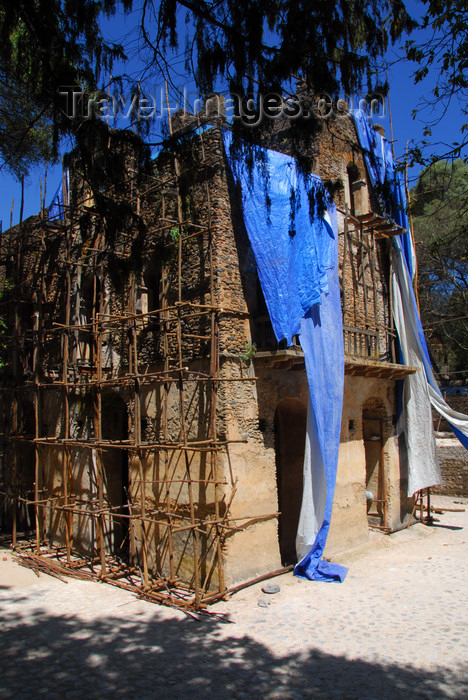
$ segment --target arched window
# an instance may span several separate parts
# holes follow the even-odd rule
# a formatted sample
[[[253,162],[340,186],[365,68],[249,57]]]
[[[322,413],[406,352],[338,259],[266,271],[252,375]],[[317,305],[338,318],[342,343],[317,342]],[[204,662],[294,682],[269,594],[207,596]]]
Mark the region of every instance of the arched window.
[[[140,314],[148,314],[161,308],[161,281],[162,275],[160,261],[152,261],[143,272],[141,279],[141,283],[139,287],[136,302],[136,312]],[[153,325],[158,323],[158,314],[156,314],[146,320]]]
[[[78,309],[78,316],[76,325],[83,327],[83,330],[79,332],[77,348],[77,360],[86,365],[91,364],[93,356],[92,323],[99,312],[100,306],[101,284],[99,278],[91,274],[83,274],[79,282],[78,292],[79,296],[77,305]]]

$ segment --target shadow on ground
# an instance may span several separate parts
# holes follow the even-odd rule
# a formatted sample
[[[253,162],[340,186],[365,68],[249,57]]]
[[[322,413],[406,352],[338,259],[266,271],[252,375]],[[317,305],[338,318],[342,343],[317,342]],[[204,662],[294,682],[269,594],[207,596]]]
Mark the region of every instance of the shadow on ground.
[[[237,639],[231,631],[236,628],[218,619],[164,619],[156,606],[150,621],[137,613],[87,623],[73,616],[63,617],[51,615],[39,607],[22,617],[20,598],[14,612],[0,612],[0,696],[4,698],[93,698],[159,698],[163,699],[250,698],[282,699],[319,698],[369,699],[432,698],[436,699],[468,697],[468,685],[447,670],[429,673],[402,666],[372,664],[314,652],[276,657],[265,647],[247,636]],[[312,641],[315,630],[311,629],[307,645]]]

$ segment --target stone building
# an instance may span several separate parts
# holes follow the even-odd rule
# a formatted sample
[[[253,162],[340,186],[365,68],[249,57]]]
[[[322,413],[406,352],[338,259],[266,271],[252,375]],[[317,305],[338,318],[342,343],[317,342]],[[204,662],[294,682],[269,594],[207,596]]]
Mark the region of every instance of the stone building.
[[[239,190],[224,153],[219,119],[200,129],[200,120],[190,120],[172,136],[178,149],[164,151],[148,166],[142,166],[136,138],[111,131],[107,150],[112,155],[113,185],[92,188],[75,162],[58,213],[34,217],[3,233],[1,257],[7,328],[7,366],[3,369],[2,410],[3,434],[2,517],[15,531],[33,528],[37,552],[53,550],[74,567],[89,566],[103,579],[138,586],[149,598],[180,604],[201,605],[235,583],[295,562],[295,538],[301,503],[308,389],[300,341],[287,348],[275,341],[243,219]],[[370,185],[353,123],[349,116],[327,121],[313,143],[314,170],[324,181],[333,183],[339,230],[339,259],[345,347],[345,384],[338,472],[327,557],[367,540],[369,525],[391,531],[406,525],[415,501],[407,496],[407,475],[396,432],[397,380],[415,370],[398,364],[390,291],[390,251],[393,237],[402,230],[379,215],[377,196]],[[274,138],[270,147],[287,150],[287,139]]]

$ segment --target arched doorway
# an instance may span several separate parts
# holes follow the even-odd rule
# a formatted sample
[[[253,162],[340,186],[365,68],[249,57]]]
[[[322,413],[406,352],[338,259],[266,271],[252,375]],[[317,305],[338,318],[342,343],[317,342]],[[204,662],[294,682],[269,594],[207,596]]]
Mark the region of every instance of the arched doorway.
[[[362,422],[362,430],[364,443],[366,464],[366,490],[367,512],[369,524],[378,527],[386,527],[386,507],[385,470],[385,458],[384,449],[386,437],[385,432],[386,414],[382,403],[377,399],[370,399],[363,405]]]
[[[277,480],[279,511],[279,542],[281,558],[283,565],[295,564],[297,560],[295,543],[302,501],[303,487],[303,469],[307,416],[307,409],[303,402],[296,398],[285,398],[278,403],[275,413],[275,429]]]
[[[33,402],[29,400],[24,400],[21,405],[19,433],[32,442],[18,443],[20,458],[18,466],[19,474],[19,486],[21,495],[26,499],[34,499],[35,465],[35,448],[32,441],[36,436],[36,416]],[[22,529],[27,529],[32,527],[34,523],[35,510],[33,505],[23,501],[18,504],[19,508],[18,511],[19,519],[18,526]]]
[[[106,520],[104,537],[107,552],[127,559],[129,551],[129,518],[119,518],[118,515],[128,515],[128,499],[129,475],[128,454],[126,449],[118,448],[111,448],[103,451],[102,465],[103,469],[103,488],[105,500],[115,516]],[[128,439],[128,414],[126,402],[117,392],[107,392],[102,394],[102,439],[116,442],[120,442]]]

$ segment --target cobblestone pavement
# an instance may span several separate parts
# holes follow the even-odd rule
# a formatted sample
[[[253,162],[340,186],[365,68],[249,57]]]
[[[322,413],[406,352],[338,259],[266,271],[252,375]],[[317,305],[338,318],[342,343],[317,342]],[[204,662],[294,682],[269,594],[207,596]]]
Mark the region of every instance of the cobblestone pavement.
[[[344,584],[309,583],[287,575],[275,579],[282,591],[268,597],[258,584],[211,608],[228,616],[233,623],[212,616],[196,621],[176,611],[146,603],[119,589],[107,585],[71,580],[67,583],[17,567],[6,550],[0,551],[0,698],[162,698],[199,700],[207,698],[261,699],[340,698],[351,699],[468,698],[467,653],[468,504],[466,513],[445,513],[432,528],[417,525],[389,537],[373,532],[368,544],[335,560],[351,567]],[[450,498],[437,497],[437,503],[457,507]],[[259,599],[266,600],[266,608],[258,605]]]

